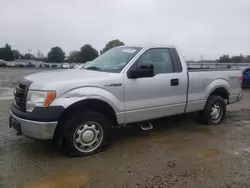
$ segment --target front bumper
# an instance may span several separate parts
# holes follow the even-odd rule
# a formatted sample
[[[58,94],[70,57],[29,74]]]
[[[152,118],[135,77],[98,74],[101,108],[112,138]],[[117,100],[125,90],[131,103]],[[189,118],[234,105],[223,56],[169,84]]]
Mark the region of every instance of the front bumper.
[[[18,109],[13,105],[11,106],[9,122],[10,127],[15,129],[18,132],[23,135],[32,138],[45,140],[46,139],[53,139],[54,133],[60,116],[64,110],[64,108],[62,107],[58,107],[38,108],[33,110],[33,112],[25,112],[21,111]]]
[[[55,129],[57,125],[57,122],[41,122],[28,120],[22,119],[16,116],[10,111],[10,127],[12,127],[18,131],[19,133],[24,135],[25,136],[37,139],[52,139],[54,134]]]

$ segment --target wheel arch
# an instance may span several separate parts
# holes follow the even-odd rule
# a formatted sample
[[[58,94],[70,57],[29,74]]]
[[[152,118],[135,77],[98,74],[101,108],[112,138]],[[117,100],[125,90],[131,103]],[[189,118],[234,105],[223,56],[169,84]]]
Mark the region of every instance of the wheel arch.
[[[221,97],[226,100],[227,100],[228,103],[229,99],[231,86],[229,82],[225,79],[221,78],[222,79],[217,79],[210,83],[207,87],[205,92],[206,94],[206,100],[212,95],[220,96]]]
[[[225,100],[227,100],[228,102],[229,98],[229,94],[228,90],[224,87],[219,87],[217,88],[216,88],[212,91],[210,93],[208,97],[213,95],[218,96],[219,96]]]
[[[61,145],[63,141],[62,134],[65,129],[64,124],[63,122],[70,116],[74,114],[76,112],[83,111],[83,113],[85,109],[95,111],[102,114],[108,118],[111,122],[112,126],[116,126],[118,124],[117,119],[116,113],[115,112],[111,105],[104,101],[99,99],[85,99],[76,102],[67,107],[64,111],[60,116],[58,122],[58,124],[55,130],[54,134],[54,138],[59,145]]]

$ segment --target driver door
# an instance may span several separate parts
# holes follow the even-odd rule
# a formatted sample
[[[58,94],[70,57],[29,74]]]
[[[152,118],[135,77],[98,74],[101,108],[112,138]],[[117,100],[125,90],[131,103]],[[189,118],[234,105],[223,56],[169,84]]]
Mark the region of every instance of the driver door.
[[[125,122],[128,123],[135,122],[157,118],[175,114],[183,113],[185,108],[186,103],[187,81],[187,76],[185,72],[181,70],[175,70],[174,66],[173,57],[171,57],[170,50],[167,48],[152,48],[144,52],[135,62],[128,70],[127,73],[132,70],[139,68],[142,65],[153,65],[154,69],[154,73],[153,77],[128,78],[127,74],[124,74],[125,96]]]

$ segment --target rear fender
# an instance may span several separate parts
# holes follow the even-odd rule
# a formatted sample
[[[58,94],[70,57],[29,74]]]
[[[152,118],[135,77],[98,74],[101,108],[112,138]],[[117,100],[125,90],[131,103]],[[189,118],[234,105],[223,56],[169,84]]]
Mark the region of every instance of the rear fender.
[[[212,92],[219,88],[223,88],[227,90],[227,91],[230,96],[230,84],[227,80],[223,79],[219,79],[215,80],[208,85],[205,91],[205,99],[206,99],[210,96]]]

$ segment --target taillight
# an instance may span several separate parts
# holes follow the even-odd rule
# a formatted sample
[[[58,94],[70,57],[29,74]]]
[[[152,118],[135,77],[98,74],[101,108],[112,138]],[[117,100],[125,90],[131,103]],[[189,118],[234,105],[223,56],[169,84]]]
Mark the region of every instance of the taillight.
[[[238,75],[238,79],[240,83],[241,88],[242,86],[242,82],[243,78],[241,74],[239,77]]]
[[[242,75],[238,76],[239,81],[242,81],[243,79]]]

